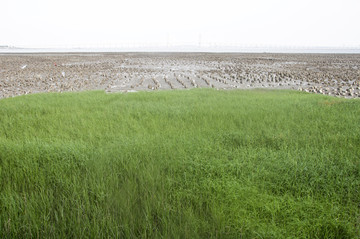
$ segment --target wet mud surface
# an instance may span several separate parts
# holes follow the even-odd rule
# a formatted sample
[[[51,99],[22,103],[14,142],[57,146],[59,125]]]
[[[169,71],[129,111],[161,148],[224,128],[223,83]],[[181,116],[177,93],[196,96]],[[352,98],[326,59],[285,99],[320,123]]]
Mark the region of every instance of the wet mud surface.
[[[356,54],[255,54],[196,53],[61,53],[57,54],[0,54],[0,98],[4,98],[27,94],[46,92],[62,92],[92,90],[104,90],[108,92],[127,92],[165,90],[174,90],[198,88],[235,89],[268,88],[273,89],[291,89],[339,97],[354,98],[360,98],[360,55]]]

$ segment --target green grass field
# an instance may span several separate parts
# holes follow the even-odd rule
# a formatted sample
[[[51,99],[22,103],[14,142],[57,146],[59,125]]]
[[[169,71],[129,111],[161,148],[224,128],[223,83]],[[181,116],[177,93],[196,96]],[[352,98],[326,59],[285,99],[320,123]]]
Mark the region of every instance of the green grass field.
[[[147,92],[120,94],[109,94],[94,92],[30,95],[0,100],[0,238],[228,238],[360,238],[360,101],[289,91],[252,90],[248,91],[220,91],[204,90]]]

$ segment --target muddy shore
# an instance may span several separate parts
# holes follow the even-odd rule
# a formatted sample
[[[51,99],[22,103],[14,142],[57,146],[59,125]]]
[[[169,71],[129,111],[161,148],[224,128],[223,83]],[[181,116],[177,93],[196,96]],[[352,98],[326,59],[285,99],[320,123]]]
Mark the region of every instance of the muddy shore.
[[[199,88],[236,89],[267,88],[291,89],[339,97],[354,98],[360,98],[360,54],[260,54],[250,53],[246,54],[204,53],[71,53],[45,54],[0,54],[0,98],[4,98],[27,94],[46,92],[60,92],[94,90],[104,90],[108,92],[126,92]]]

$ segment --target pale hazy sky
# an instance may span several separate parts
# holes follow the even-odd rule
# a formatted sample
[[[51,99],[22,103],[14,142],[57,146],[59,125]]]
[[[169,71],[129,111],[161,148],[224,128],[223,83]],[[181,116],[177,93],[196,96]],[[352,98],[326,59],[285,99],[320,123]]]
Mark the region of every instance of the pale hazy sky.
[[[149,45],[154,44],[169,45],[178,44],[209,44],[227,45],[231,44],[242,45],[297,46],[332,46],[336,47],[351,46],[360,47],[360,0],[215,0],[109,0],[0,0],[0,45],[56,47],[61,46],[114,46],[128,43]]]

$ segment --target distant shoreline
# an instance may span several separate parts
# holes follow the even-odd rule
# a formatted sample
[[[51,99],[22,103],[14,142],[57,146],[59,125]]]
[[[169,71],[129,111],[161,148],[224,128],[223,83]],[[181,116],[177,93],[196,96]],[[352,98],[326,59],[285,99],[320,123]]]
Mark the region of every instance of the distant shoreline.
[[[163,52],[176,53],[174,52],[187,53],[224,53],[291,53],[295,54],[299,53],[322,54],[360,54],[360,48],[342,48],[320,47],[308,47],[310,48],[294,47],[234,47],[230,46],[208,47],[184,46],[178,46],[174,47],[130,47],[108,48],[29,48],[7,47],[0,47],[0,54],[25,53],[115,53],[138,52]]]

